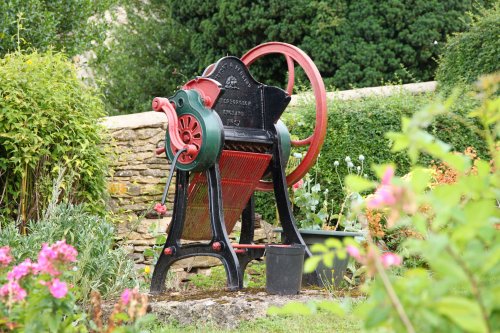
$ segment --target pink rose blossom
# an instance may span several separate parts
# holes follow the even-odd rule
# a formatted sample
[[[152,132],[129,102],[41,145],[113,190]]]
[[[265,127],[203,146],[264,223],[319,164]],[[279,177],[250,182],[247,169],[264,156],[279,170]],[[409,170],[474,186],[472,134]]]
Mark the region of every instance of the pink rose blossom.
[[[350,245],[349,244],[346,248],[347,253],[352,257],[359,262],[362,260],[361,254],[358,248],[354,246]]]
[[[0,267],[9,265],[12,260],[12,256],[10,254],[10,250],[9,246],[2,246],[4,247],[0,247]]]
[[[382,265],[383,263],[384,268],[388,268],[392,266],[399,266],[402,264],[402,260],[401,257],[394,253],[387,252],[387,253],[382,254],[381,259]]]
[[[132,290],[131,290],[128,288],[127,288],[122,292],[121,297],[121,302],[125,305],[127,305],[130,301],[132,294]]]
[[[67,285],[66,283],[61,281],[57,278],[53,279],[55,280],[50,281],[46,284],[48,287],[50,292],[53,296],[54,297],[58,299],[62,298],[67,295],[68,289]]]
[[[27,295],[26,291],[21,287],[17,281],[10,281],[4,285],[0,288],[0,297],[11,297],[12,301],[19,302],[25,299]]]
[[[301,179],[299,181],[294,184],[293,185],[292,187],[294,191],[298,190],[298,189],[303,187],[304,183],[304,181],[305,180]]]
[[[16,280],[18,281],[19,280],[30,273],[34,271],[35,266],[31,261],[29,258],[20,264],[13,267],[11,271],[7,274],[7,279],[10,281]]]
[[[167,211],[166,205],[162,205],[161,203],[156,203],[155,208],[154,206],[154,210],[160,214],[165,214]]]

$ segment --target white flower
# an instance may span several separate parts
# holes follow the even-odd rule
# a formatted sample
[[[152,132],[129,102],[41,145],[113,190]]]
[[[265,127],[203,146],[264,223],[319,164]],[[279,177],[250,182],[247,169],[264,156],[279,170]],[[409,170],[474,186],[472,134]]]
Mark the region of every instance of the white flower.
[[[360,171],[361,170],[361,166],[357,166],[357,171]]]
[[[438,41],[435,40],[433,43],[434,45],[438,45]]]
[[[339,166],[339,162],[338,161],[334,161],[334,166],[337,167]]]
[[[294,153],[293,156],[298,159],[301,159],[302,158],[302,154],[300,153]]]
[[[350,161],[348,162],[347,163],[348,168],[353,168],[354,166],[354,164]]]
[[[351,161],[351,158],[348,156],[346,156],[345,161],[347,163]]]
[[[359,159],[360,161],[364,161],[365,159],[366,158],[362,155],[359,155]]]

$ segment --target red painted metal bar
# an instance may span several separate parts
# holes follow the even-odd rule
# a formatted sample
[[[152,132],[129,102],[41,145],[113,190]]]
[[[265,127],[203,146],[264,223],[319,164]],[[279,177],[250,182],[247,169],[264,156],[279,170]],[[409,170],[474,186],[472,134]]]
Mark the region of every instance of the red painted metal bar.
[[[152,106],[153,110],[159,112],[164,112],[168,119],[168,127],[169,135],[172,145],[179,150],[187,147],[187,154],[190,155],[197,153],[197,146],[190,144],[185,144],[179,135],[179,123],[178,119],[177,114],[174,107],[167,98],[156,97],[153,101]]]
[[[278,247],[290,247],[290,245],[282,244],[231,244],[233,248],[238,249],[248,249],[246,248],[253,249],[263,249],[267,246],[265,245],[270,245]]]

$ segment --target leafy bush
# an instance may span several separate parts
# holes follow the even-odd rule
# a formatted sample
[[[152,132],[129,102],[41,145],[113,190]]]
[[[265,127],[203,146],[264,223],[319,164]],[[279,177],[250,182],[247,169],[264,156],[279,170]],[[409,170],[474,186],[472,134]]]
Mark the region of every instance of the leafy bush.
[[[8,246],[0,247],[0,310],[0,331],[5,332],[87,332],[90,330],[94,332],[143,332],[144,327],[150,324],[155,317],[146,314],[148,304],[146,295],[139,294],[137,289],[125,289],[109,316],[108,325],[103,325],[102,311],[100,294],[94,290],[92,294],[92,321],[88,318],[77,302],[75,295],[78,286],[67,283],[75,273],[71,266],[75,267],[78,253],[75,248],[67,244],[63,239],[52,244],[44,243],[35,260],[27,259],[15,265],[9,266],[13,262],[12,249]]]
[[[338,213],[344,196],[334,165],[335,161],[339,161],[338,171],[342,178],[350,172],[344,162],[345,157],[350,155],[353,159],[362,154],[365,158],[365,165],[380,164],[393,162],[402,173],[408,172],[411,163],[407,155],[399,152],[392,152],[390,148],[391,141],[383,135],[387,132],[400,130],[400,120],[402,116],[411,116],[415,109],[423,108],[435,98],[433,94],[412,95],[405,92],[401,92],[395,95],[387,97],[377,96],[354,100],[337,100],[329,102],[327,135],[317,163],[317,181],[324,189],[328,189],[328,197],[334,200],[334,213]],[[477,149],[480,157],[486,157],[487,151],[484,142],[476,132],[476,123],[470,120],[457,121],[457,115],[465,115],[472,110],[477,103],[471,97],[463,96],[453,109],[453,113],[441,116],[430,128],[431,133],[451,144],[455,151],[464,151],[469,145]],[[315,111],[311,105],[307,104],[291,108],[284,113],[283,119],[292,135],[302,139],[310,135],[314,121]],[[258,193],[256,202],[258,211],[266,219],[273,221],[276,215],[275,208],[268,202],[273,202],[272,193]],[[366,167],[366,173],[368,177],[373,179],[375,174]],[[429,163],[431,159],[428,155],[422,157],[422,163]]]
[[[50,51],[46,53],[36,53],[26,54],[18,52],[6,55],[0,62],[0,145],[0,215],[4,221],[12,219],[19,221],[24,225],[28,220],[41,218],[41,213],[48,205],[51,197],[74,203],[86,202],[91,209],[98,211],[104,207],[105,177],[107,170],[106,153],[102,145],[104,134],[98,120],[104,115],[103,104],[94,90],[84,86],[76,76],[74,67],[63,54]],[[58,187],[53,189],[53,180],[57,178]]]
[[[500,48],[500,7],[498,4],[493,10],[484,12],[485,16],[477,18],[477,20],[468,31],[456,35],[449,39],[444,50],[439,62],[439,66],[436,74],[436,78],[439,82],[441,90],[449,91],[453,87],[457,85],[468,85],[476,81],[479,76],[485,74],[493,73],[500,70],[500,58],[498,52]]]
[[[334,252],[347,253],[365,266],[367,274],[372,278],[366,285],[368,293],[367,301],[356,310],[364,322],[365,329],[404,332],[497,332],[500,322],[500,302],[498,296],[498,285],[500,242],[498,189],[500,185],[500,151],[498,147],[500,137],[500,99],[499,95],[500,75],[496,74],[482,79],[476,96],[481,102],[467,115],[476,119],[479,125],[477,130],[484,139],[491,160],[479,159],[454,151],[452,146],[431,134],[429,125],[438,120],[438,116],[452,113],[451,105],[458,103],[456,95],[415,112],[411,117],[403,117],[401,131],[394,131],[386,134],[393,142],[393,151],[406,151],[412,164],[411,172],[403,177],[395,176],[395,169],[390,165],[373,166],[381,183],[370,181],[358,176],[346,177],[347,186],[356,191],[367,191],[376,188],[376,192],[365,198],[364,202],[356,207],[356,215],[363,222],[366,209],[386,213],[388,226],[394,228],[410,226],[420,237],[410,237],[403,246],[411,255],[421,257],[427,265],[426,269],[421,267],[410,269],[388,270],[393,266],[401,266],[401,256],[388,252],[383,253],[371,234],[367,238],[367,245],[360,248],[352,241],[344,245],[330,241],[323,244],[317,244],[311,250],[323,254],[309,258],[305,265],[305,272],[311,272],[320,261],[331,264]],[[427,154],[456,171],[456,178],[450,182],[434,183],[432,169],[418,164],[421,154]],[[337,314],[342,312],[341,304],[327,303],[323,308]]]
[[[9,0],[0,2],[0,57],[21,48],[32,47],[45,52],[51,45],[57,50],[63,50],[71,55],[87,50],[89,43],[104,40],[103,25],[97,20],[87,20],[92,16],[103,12],[114,4],[117,0],[99,0],[95,1],[81,0]],[[22,17],[20,25],[16,26],[19,15]]]
[[[87,300],[92,290],[98,291],[106,298],[115,296],[125,288],[133,286],[137,283],[133,262],[127,259],[124,249],[120,247],[115,248],[114,231],[112,224],[101,218],[86,212],[82,206],[58,205],[53,211],[48,219],[30,223],[26,235],[21,235],[12,224],[5,227],[0,234],[0,244],[7,245],[12,248],[18,262],[28,258],[34,260],[43,243],[53,243],[61,239],[65,239],[67,243],[75,247],[78,252],[78,271],[71,273],[71,283],[79,287],[80,298]]]

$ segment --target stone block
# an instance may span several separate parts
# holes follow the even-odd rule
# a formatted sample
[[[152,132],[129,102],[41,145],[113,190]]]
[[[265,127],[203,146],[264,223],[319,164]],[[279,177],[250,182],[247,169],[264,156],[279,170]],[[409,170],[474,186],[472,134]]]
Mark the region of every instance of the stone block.
[[[145,140],[155,136],[161,133],[163,134],[163,137],[165,135],[163,130],[160,128],[143,128],[135,131],[138,138],[142,140]]]
[[[137,135],[135,131],[130,129],[123,129],[112,133],[112,138],[119,141],[132,141],[137,139]]]
[[[167,177],[167,173],[163,170],[159,169],[154,169],[150,168],[148,169],[143,170],[139,173],[143,176],[164,177]]]

